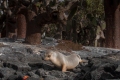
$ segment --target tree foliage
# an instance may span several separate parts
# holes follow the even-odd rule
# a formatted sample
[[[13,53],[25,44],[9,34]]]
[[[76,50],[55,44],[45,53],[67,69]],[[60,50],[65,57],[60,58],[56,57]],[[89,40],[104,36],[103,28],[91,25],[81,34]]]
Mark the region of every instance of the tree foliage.
[[[87,45],[93,45],[96,37],[99,32],[104,30],[105,28],[102,27],[103,25],[101,21],[105,22],[104,21],[104,13],[103,0],[62,0],[64,1],[56,0],[8,0],[8,4],[7,2],[5,5],[5,3],[7,0],[2,0],[1,6],[0,8],[3,12],[2,16],[1,14],[1,21],[6,23],[7,20],[3,20],[2,17],[10,15],[10,17],[16,17],[16,15],[21,14],[25,16],[26,17],[27,25],[27,29],[31,28],[35,28],[33,26],[31,27],[28,26],[29,24],[27,23],[31,23],[34,22],[32,25],[35,25],[40,27],[40,33],[44,32],[46,28],[45,25],[48,24],[47,29],[48,31],[51,30],[50,32],[53,38],[55,35],[55,33],[63,34],[63,37],[66,39],[72,40],[72,41],[80,43]],[[33,13],[36,15],[32,16],[32,14]],[[97,27],[100,26],[100,28]],[[7,18],[9,17],[5,17]],[[30,32],[29,30],[28,32]]]
[[[101,30],[103,32],[104,29],[105,31],[105,25],[106,27],[104,19],[105,16],[104,11],[103,0],[79,0],[81,1],[77,4],[80,6],[77,7],[77,11],[72,19],[72,22],[74,21],[74,23],[72,24],[71,23],[71,19],[69,22],[68,20],[68,24],[67,29],[73,29],[73,27],[71,27],[70,28],[70,24],[72,25],[71,26],[73,25],[76,29],[73,30],[77,30],[76,33],[76,35],[78,35],[77,38],[78,36],[78,41],[75,35],[74,37],[73,35],[73,38],[76,38],[76,41],[74,42],[79,42],[85,45],[93,45],[94,47],[96,37],[98,36],[96,35],[102,35],[100,34]],[[99,26],[101,27],[98,27]]]

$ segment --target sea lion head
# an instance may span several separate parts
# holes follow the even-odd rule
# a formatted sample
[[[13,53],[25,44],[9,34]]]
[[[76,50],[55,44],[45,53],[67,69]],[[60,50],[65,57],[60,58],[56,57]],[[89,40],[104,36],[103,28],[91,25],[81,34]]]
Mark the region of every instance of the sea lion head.
[[[54,52],[52,51],[47,51],[45,55],[44,61],[45,60],[49,60],[53,59],[54,55]]]

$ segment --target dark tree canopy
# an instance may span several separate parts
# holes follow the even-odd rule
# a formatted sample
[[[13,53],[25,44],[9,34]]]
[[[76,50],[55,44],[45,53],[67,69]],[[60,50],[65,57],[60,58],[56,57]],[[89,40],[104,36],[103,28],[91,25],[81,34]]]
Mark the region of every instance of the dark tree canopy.
[[[62,24],[62,25],[66,25],[68,17],[70,19],[70,17],[72,17],[74,15],[73,13],[71,14],[71,9],[72,9],[78,5],[76,5],[78,1],[77,0],[72,0],[72,1],[65,1],[65,4],[64,5],[61,5],[62,2],[58,0],[8,0],[8,3],[7,0],[2,1],[2,4],[3,4],[2,8],[1,8],[3,11],[5,15],[2,15],[2,17],[1,18],[2,20],[1,21],[5,21],[7,25],[6,25],[6,28],[8,31],[6,31],[6,36],[9,36],[9,33],[15,33],[15,31],[13,32],[10,29],[8,29],[9,27],[7,23],[9,22],[9,19],[11,20],[16,19],[14,23],[13,22],[11,24],[13,28],[12,28],[12,30],[15,30],[17,28],[18,29],[18,32],[17,32],[19,36],[16,37],[20,38],[20,36],[21,36],[21,38],[26,38],[26,42],[30,43],[30,44],[39,44],[40,42],[41,33],[42,33],[42,28],[44,28],[44,25],[54,23],[54,24]],[[3,20],[4,18],[2,19],[2,17],[4,17],[5,16],[6,18],[5,20]],[[25,35],[23,37],[21,35],[26,34],[26,37],[25,37]],[[15,26],[13,27],[13,25],[15,25],[17,23],[17,26]],[[10,38],[13,36],[12,34]],[[15,18],[13,18],[13,15]],[[9,17],[11,17],[10,19]],[[13,19],[11,19],[12,17]],[[26,29],[26,31],[24,31]],[[36,39],[37,41],[35,41]],[[17,20],[17,22],[16,21]]]

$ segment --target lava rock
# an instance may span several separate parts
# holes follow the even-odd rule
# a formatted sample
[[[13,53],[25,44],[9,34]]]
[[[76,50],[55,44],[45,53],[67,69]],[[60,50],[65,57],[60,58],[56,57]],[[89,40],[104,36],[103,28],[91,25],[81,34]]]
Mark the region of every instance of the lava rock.
[[[31,71],[32,72],[28,72],[27,75],[31,77],[38,78],[39,78],[39,76],[33,72]]]
[[[23,72],[26,72],[31,70],[31,67],[28,66],[27,63],[15,62],[6,62],[8,63],[3,63],[4,67],[14,68],[12,69]]]
[[[15,73],[15,70],[8,68],[0,68],[0,78],[2,78],[7,79],[7,78]]]
[[[60,78],[67,77],[67,76],[64,72],[55,70],[53,70],[49,72],[49,75],[54,76],[58,78]]]
[[[42,68],[42,63],[37,63],[33,62],[35,63],[28,63],[28,64],[31,68],[31,70],[38,70],[36,69]]]
[[[117,69],[114,71],[120,72],[120,65],[118,65]]]
[[[40,80],[40,78],[28,77],[30,78],[25,79],[28,80]]]
[[[44,76],[48,74],[48,72],[43,69],[39,69],[34,73],[40,76]]]
[[[43,69],[46,70],[51,70],[55,69],[55,66],[52,64],[44,61],[43,65],[42,66]]]
[[[91,79],[94,80],[99,80],[112,79],[113,77],[113,75],[107,72],[103,72],[105,71],[100,69],[99,71],[98,69],[96,70],[91,72]]]
[[[7,80],[18,80],[18,76],[16,75],[13,75],[9,76]]]
[[[48,75],[48,76],[45,77],[44,80],[61,80],[57,78],[56,77]]]
[[[26,75],[28,75],[30,77],[26,80],[108,80],[120,79],[120,50],[113,50],[113,49],[89,47],[87,49],[89,50],[83,50],[75,52],[75,53],[79,55],[83,58],[88,60],[88,63],[86,64],[79,65],[74,69],[67,72],[62,72],[61,69],[57,68],[55,68],[53,64],[49,61],[45,61],[43,60],[45,56],[45,52],[47,49],[42,45],[43,46],[39,45],[43,48],[41,48],[35,45],[28,45],[20,43],[14,43],[8,42],[3,44],[6,46],[0,46],[0,80],[22,80],[22,78]],[[49,46],[51,45],[47,45],[45,46]]]

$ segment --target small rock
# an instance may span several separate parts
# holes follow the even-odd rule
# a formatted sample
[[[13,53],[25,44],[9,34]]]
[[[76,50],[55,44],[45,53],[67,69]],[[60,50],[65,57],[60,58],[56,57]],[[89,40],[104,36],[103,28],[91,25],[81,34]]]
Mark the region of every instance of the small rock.
[[[53,76],[48,75],[48,76],[45,77],[44,80],[59,80],[59,79]]]
[[[43,69],[48,70],[53,70],[54,69],[54,65],[46,62],[44,62],[42,66]],[[44,64],[45,63],[47,64]]]
[[[21,72],[17,71],[16,73],[15,71],[15,75],[21,76],[21,78],[24,74]]]
[[[66,75],[67,74],[61,71],[56,71],[56,70],[53,70],[49,72],[49,75],[57,77],[57,78],[65,78],[65,77],[69,77]],[[69,75],[69,76],[71,76]]]
[[[25,79],[28,80],[40,80],[40,78],[28,77],[30,78]]]
[[[6,80],[14,80],[18,79],[18,76],[16,75],[13,75],[9,76],[10,77]]]
[[[92,71],[91,76],[92,80],[99,80],[112,79],[113,77],[114,76],[110,74],[110,73],[102,71],[104,70],[98,71],[100,70],[94,70],[96,71]]]
[[[33,72],[28,72],[27,75],[28,75],[35,78],[39,78],[39,76]]]
[[[8,68],[0,68],[0,78],[7,78],[11,75],[15,73],[16,72],[12,69]]]
[[[44,69],[39,69],[34,73],[40,76],[44,76],[48,74]]]
[[[24,64],[26,63],[14,62],[10,62],[6,63],[3,63],[4,67],[7,67],[15,69],[14,70],[26,72],[31,70],[31,68],[26,64],[28,63]]]
[[[120,65],[118,65],[117,69],[114,71],[120,72]]]
[[[82,67],[81,68],[81,72],[85,73],[89,71],[90,71],[90,67],[86,66]]]

